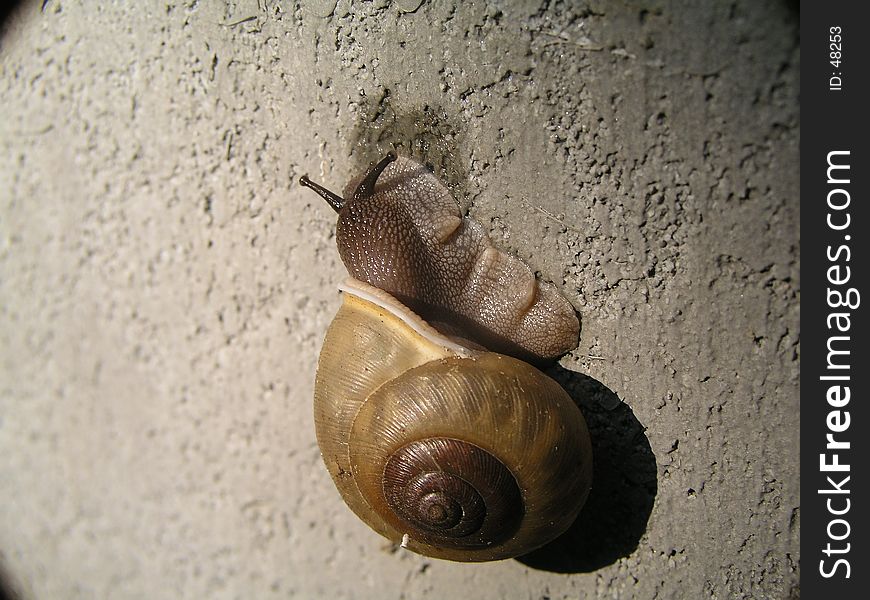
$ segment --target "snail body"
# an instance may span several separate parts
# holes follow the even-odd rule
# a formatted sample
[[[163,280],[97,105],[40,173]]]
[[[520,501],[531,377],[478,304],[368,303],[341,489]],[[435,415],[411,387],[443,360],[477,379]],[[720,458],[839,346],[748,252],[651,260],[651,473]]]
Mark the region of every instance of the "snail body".
[[[351,182],[341,198],[303,177],[302,183],[324,196],[338,213],[336,240],[340,255],[351,276],[389,293],[429,322],[478,341],[489,349],[535,361],[554,359],[577,346],[580,323],[572,306],[552,285],[537,281],[528,266],[517,258],[494,247],[480,224],[461,215],[457,202],[429,170],[413,161],[390,153],[363,176]]]
[[[325,196],[340,212],[337,234],[340,251],[352,276],[343,286],[343,303],[326,334],[316,374],[314,408],[316,433],[325,464],[346,504],[376,532],[420,554],[457,561],[487,561],[519,556],[545,544],[566,530],[577,516],[591,487],[592,459],[590,438],[582,414],[567,393],[554,381],[521,359],[491,350],[493,339],[519,356],[547,357],[553,345],[506,343],[508,336],[493,331],[504,318],[479,318],[449,291],[458,284],[438,281],[446,273],[481,273],[480,254],[501,273],[523,273],[505,257],[472,231],[478,224],[453,223],[447,200],[432,191],[434,176],[422,174],[419,166],[403,158],[394,172],[384,171],[396,158],[389,155],[344,194],[349,200]],[[531,307],[563,306],[532,279],[531,301],[508,293],[500,306],[523,307],[509,318],[515,323],[538,321]],[[435,214],[444,215],[439,226],[420,217],[428,210],[408,208],[402,201],[364,211],[366,202],[392,202],[384,197],[407,194],[409,188],[425,200],[435,197]],[[434,268],[429,263],[457,251],[431,254],[431,239],[442,245],[457,242],[473,255]],[[499,303],[484,299],[499,287],[483,283],[471,291],[491,307]],[[303,183],[322,194],[332,194],[305,179]],[[557,313],[554,328],[571,320]],[[401,240],[403,245],[394,249],[392,239]],[[413,226],[398,221],[418,219]],[[422,275],[436,278],[427,284]],[[341,214],[352,208],[350,219]]]

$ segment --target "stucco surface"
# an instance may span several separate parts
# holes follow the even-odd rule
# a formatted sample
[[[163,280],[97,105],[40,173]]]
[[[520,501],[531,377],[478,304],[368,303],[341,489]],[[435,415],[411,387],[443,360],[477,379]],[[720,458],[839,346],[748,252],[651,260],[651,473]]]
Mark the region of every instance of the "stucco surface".
[[[798,19],[796,2],[391,2],[108,2],[24,2],[5,19],[0,42],[0,568],[6,586],[27,598],[789,598],[799,594],[799,482]],[[559,542],[525,559],[469,566],[428,559],[389,547],[346,509],[321,463],[312,420],[312,388],[320,343],[340,300],[336,288],[346,274],[334,247],[334,214],[296,181],[304,173],[337,189],[390,147],[427,162],[496,241],[560,288],[582,316],[581,345],[550,371],[583,407],[595,449],[595,489],[576,526]]]

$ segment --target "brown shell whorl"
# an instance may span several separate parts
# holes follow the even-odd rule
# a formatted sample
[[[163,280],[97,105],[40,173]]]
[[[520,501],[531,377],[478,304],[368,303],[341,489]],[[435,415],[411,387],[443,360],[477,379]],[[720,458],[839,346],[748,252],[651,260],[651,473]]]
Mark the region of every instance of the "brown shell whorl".
[[[524,513],[522,498],[515,479],[508,468],[492,455],[473,444],[450,438],[430,438],[410,443],[396,451],[389,459],[384,469],[383,486],[385,500],[398,516],[414,530],[414,536],[431,544],[447,545],[458,548],[484,547],[508,538],[514,534]]]
[[[328,331],[319,363],[315,388],[315,427],[324,461],[347,505],[377,532],[415,552],[438,558],[463,561],[496,560],[525,554],[561,534],[576,517],[590,489],[592,473],[591,444],[583,416],[567,393],[554,381],[527,363],[499,354],[461,349],[384,293],[372,293],[366,284],[347,282],[343,304]]]

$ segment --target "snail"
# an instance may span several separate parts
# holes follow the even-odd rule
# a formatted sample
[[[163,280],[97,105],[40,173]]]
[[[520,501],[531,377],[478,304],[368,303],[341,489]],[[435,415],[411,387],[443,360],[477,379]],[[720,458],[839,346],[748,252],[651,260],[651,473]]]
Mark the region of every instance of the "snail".
[[[376,532],[417,553],[441,559],[473,562],[512,558],[532,551],[563,533],[576,518],[590,490],[592,474],[591,444],[584,417],[560,385],[528,362],[542,363],[576,347],[580,327],[572,306],[550,285],[538,282],[526,263],[493,247],[481,225],[461,215],[455,199],[426,167],[391,153],[346,187],[343,198],[303,177],[299,183],[314,190],[338,212],[336,235],[339,253],[351,276],[341,287],[343,302],[326,334],[316,373],[314,406],[316,434],[326,467],[347,505]]]

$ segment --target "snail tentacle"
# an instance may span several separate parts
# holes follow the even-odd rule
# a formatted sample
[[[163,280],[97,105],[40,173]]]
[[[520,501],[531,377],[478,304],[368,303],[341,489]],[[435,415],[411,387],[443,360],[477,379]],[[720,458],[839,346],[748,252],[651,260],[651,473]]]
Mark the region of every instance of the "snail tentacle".
[[[368,171],[355,190],[351,197],[354,200],[364,199],[372,196],[374,192],[375,183],[388,165],[397,159],[395,152],[390,151],[376,164]]]
[[[315,183],[310,180],[306,173],[299,178],[299,184],[313,190],[325,200],[333,209],[337,213],[339,213],[343,207],[345,203],[344,199],[326,188]]]

